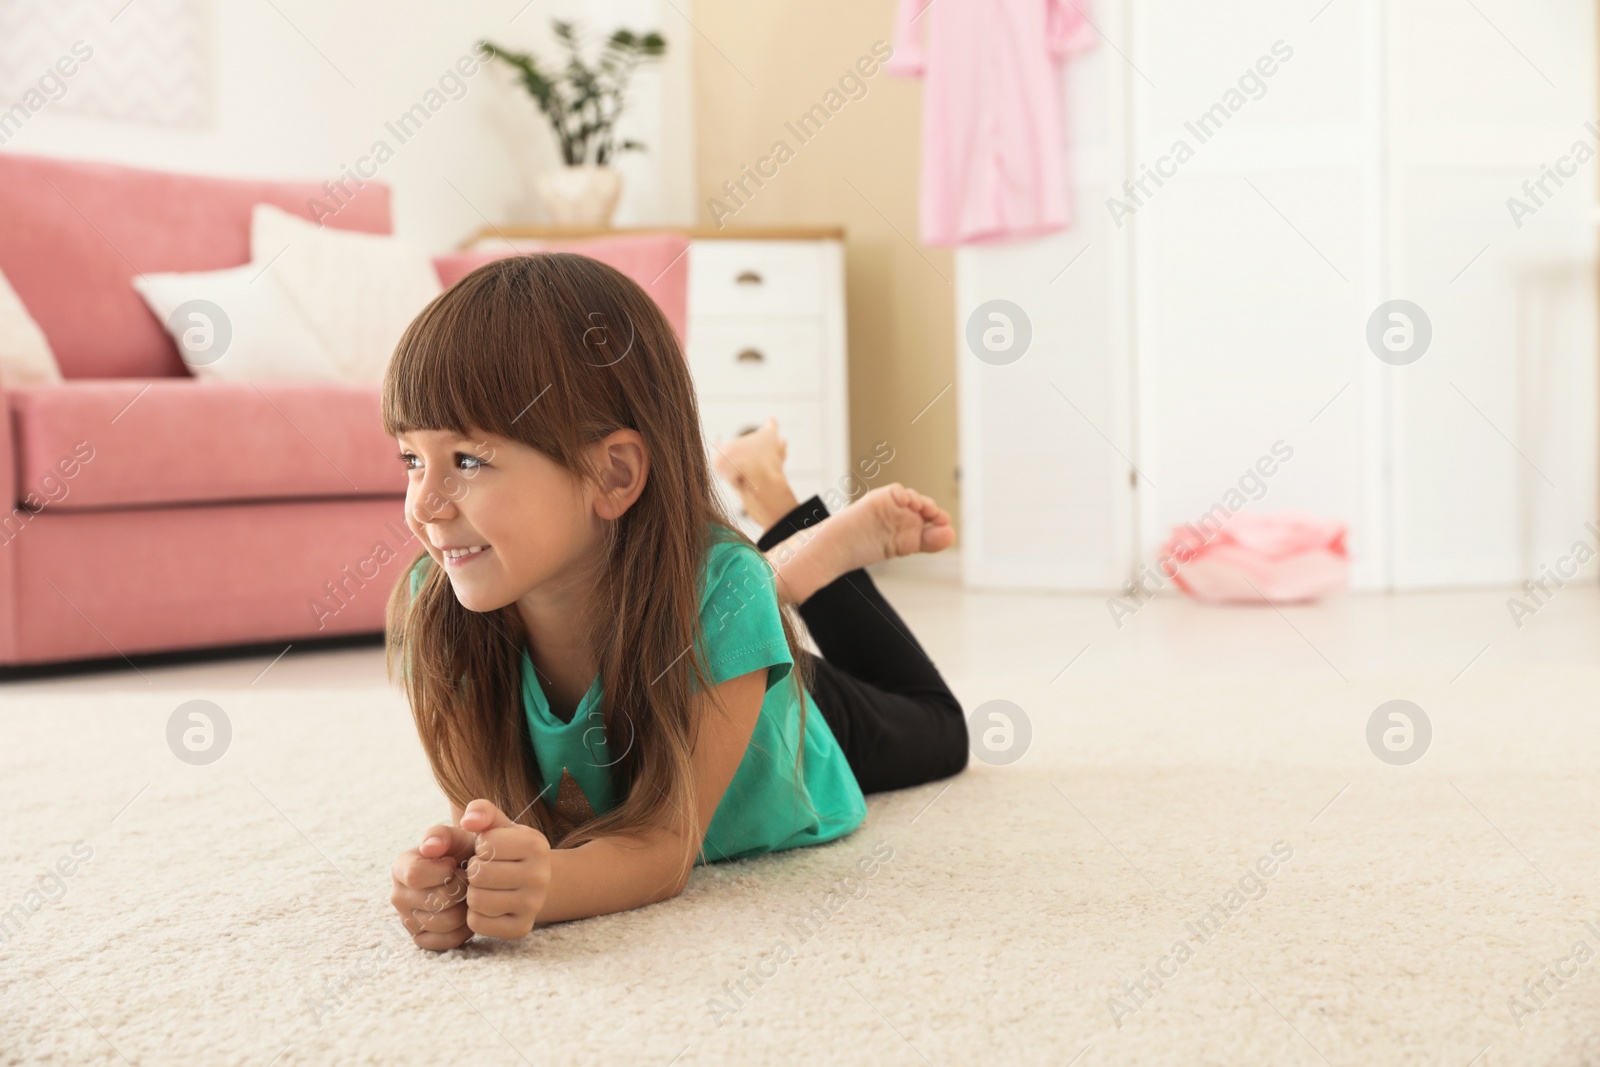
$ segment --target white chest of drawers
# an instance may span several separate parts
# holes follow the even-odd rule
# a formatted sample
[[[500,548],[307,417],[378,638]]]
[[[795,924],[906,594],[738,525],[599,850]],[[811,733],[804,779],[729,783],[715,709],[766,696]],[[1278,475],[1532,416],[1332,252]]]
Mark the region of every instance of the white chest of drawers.
[[[713,443],[759,427],[770,415],[787,443],[786,471],[798,499],[819,493],[832,511],[846,504],[859,487],[850,477],[842,239],[835,231],[820,231],[815,235],[696,237],[691,240],[686,349],[700,405],[708,457],[714,456]],[[762,531],[743,514],[736,492],[717,479],[730,511],[753,539]]]

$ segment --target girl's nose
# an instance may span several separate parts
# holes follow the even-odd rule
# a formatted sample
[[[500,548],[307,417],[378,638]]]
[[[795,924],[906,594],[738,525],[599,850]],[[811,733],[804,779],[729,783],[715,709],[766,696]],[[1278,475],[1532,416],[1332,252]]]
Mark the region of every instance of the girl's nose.
[[[436,478],[427,474],[417,488],[416,497],[409,505],[413,518],[420,523],[446,521],[456,516],[456,505],[449,477],[445,476]]]

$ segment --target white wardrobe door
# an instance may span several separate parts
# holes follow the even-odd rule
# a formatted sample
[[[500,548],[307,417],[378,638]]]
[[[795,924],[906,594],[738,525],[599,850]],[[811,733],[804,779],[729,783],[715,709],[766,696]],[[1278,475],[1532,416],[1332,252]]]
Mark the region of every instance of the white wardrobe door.
[[[1113,173],[1120,179],[1123,60],[1109,47],[1069,61],[1064,78],[1076,223],[1064,232],[1033,240],[956,250],[957,325],[964,580],[971,586],[1093,591],[1115,590],[1129,579],[1133,565],[1131,366],[1127,356],[1126,237],[1111,225],[1103,207]],[[1032,334],[1023,357],[1006,364],[980,358],[967,341],[968,325],[987,301],[1004,300],[1020,308]],[[1110,0],[1095,6],[1096,23],[1109,32],[1122,21],[1121,3]],[[1004,328],[1001,321],[984,317],[980,327]]]
[[[1595,117],[1594,6],[1478,0],[1481,16],[1444,0],[1407,0],[1391,17],[1391,153],[1394,229],[1391,266],[1395,291],[1421,305],[1431,321],[1434,340],[1425,356],[1393,376],[1394,582],[1400,588],[1520,582],[1569,553],[1576,541],[1600,548],[1584,525],[1596,518],[1596,365],[1593,191],[1600,176],[1596,134],[1585,125]],[[1558,184],[1544,175],[1564,157],[1571,176]],[[1511,197],[1533,210],[1517,220],[1511,209]],[[1581,164],[1571,156],[1577,142],[1591,155]],[[1530,195],[1522,183],[1545,179]]]
[[[1172,175],[1123,198],[1132,213],[1141,456],[1151,465],[1140,498],[1142,556],[1153,561],[1174,526],[1249,511],[1309,510],[1347,523],[1356,587],[1381,586],[1384,571],[1378,427],[1381,364],[1362,344],[1362,329],[1381,289],[1381,198],[1377,102],[1366,90],[1377,63],[1372,2],[1335,5],[1310,22],[1312,10],[1252,0],[1224,0],[1202,5],[1169,0],[1139,4],[1134,29],[1131,177],[1159,167]]]
[[[1590,5],[1441,0],[1361,0],[1288,6],[1268,0],[1147,0],[1133,7],[1108,3],[1097,18],[1106,46],[1068,65],[1079,223],[1059,238],[958,252],[958,326],[986,299],[1017,302],[1036,325],[1032,352],[1014,365],[993,366],[959,351],[969,582],[1115,590],[1139,562],[1153,562],[1173,527],[1238,510],[1306,509],[1347,523],[1356,589],[1405,589],[1523,581],[1595,541],[1597,458],[1594,195],[1600,135],[1585,124],[1595,117],[1594,11]],[[1378,358],[1368,328],[1380,306],[1397,299],[1420,306],[1433,338],[1416,362]],[[1130,465],[1143,470],[1135,503],[1123,492]],[[1547,166],[1575,170],[1559,187],[1545,177]],[[1543,178],[1547,186],[1533,202],[1522,183]],[[1513,220],[1510,197],[1538,209]],[[1123,202],[1119,226],[1106,205],[1112,196]],[[1118,539],[1137,514],[1132,548]],[[1145,179],[1136,196],[1121,183]]]

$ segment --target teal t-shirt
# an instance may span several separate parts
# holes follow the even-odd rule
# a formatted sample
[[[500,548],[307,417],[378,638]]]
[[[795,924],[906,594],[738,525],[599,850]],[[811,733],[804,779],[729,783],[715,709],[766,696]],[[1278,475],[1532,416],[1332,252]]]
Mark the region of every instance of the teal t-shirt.
[[[804,757],[797,777],[794,758],[801,739],[800,708],[787,681],[794,663],[782,631],[775,576],[760,552],[738,540],[714,540],[702,571],[700,617],[705,639],[706,661],[713,685],[766,667],[766,693],[749,746],[708,827],[699,864],[822,843],[849,834],[864,821],[867,804],[843,752],[809,692],[805,692]],[[602,815],[622,800],[612,770],[626,751],[627,738],[614,747],[604,729],[598,676],[567,723],[551,713],[526,648],[521,653],[522,693],[531,741],[546,786],[545,801],[556,804],[558,791],[565,791],[563,809],[587,807]],[[419,575],[414,569],[410,584],[414,593]]]

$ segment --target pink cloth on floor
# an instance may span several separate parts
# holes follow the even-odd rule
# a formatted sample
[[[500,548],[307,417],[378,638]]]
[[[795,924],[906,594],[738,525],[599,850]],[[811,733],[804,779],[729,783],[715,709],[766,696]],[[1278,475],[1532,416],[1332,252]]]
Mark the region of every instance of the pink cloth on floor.
[[[1201,600],[1221,602],[1295,602],[1315,599],[1343,587],[1349,579],[1345,524],[1303,512],[1286,511],[1268,515],[1239,511],[1224,522],[1220,529],[1186,524],[1175,528],[1162,553],[1162,568],[1183,591]]]
[[[1065,57],[1091,48],[1098,37],[1084,13],[1089,0],[899,0],[893,35],[893,54],[883,67],[890,75],[925,78],[920,211],[921,241],[928,246],[990,243],[1029,237],[1065,228],[1073,219],[1068,193],[1065,126],[1059,64]]]

